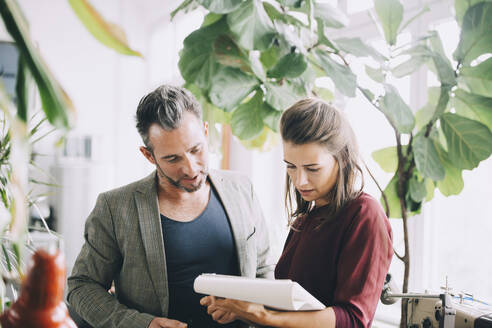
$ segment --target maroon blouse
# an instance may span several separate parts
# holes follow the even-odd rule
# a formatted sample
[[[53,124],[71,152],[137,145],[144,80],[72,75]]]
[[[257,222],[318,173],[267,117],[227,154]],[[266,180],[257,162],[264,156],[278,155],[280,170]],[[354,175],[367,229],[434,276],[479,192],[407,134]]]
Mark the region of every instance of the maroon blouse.
[[[296,224],[299,232],[291,230],[288,236],[281,256],[275,270],[275,279],[290,279],[297,282],[325,305],[334,309],[336,317],[336,327],[344,328],[355,327],[370,327],[372,322],[384,281],[393,255],[391,226],[380,204],[370,195],[362,193],[358,198],[348,203],[336,218],[326,218],[327,207],[316,208],[305,217],[299,218]],[[326,219],[319,228],[320,218]]]

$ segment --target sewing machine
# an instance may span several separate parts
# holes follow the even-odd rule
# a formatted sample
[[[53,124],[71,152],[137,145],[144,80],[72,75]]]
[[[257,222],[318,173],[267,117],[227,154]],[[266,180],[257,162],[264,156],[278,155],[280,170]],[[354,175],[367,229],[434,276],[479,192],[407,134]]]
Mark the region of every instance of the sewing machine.
[[[407,315],[409,328],[492,328],[492,306],[478,300],[474,299],[471,295],[462,293],[456,294],[451,293],[447,285],[444,289],[443,293],[437,294],[424,293],[420,294],[416,293],[396,293],[397,289],[391,278],[391,274],[387,274],[386,281],[381,296],[382,303],[387,305],[395,303],[398,297],[408,299],[408,310]]]

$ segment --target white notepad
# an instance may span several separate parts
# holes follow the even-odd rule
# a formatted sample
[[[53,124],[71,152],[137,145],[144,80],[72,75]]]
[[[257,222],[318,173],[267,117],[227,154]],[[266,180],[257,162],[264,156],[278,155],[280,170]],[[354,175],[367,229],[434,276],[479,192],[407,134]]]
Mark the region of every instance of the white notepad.
[[[262,304],[271,308],[288,311],[298,311],[321,310],[325,308],[323,304],[303,288],[297,283],[287,279],[283,280],[275,280],[259,278],[252,278],[214,274],[202,274],[195,279],[194,284],[194,290],[198,293],[233,299],[255,303]]]

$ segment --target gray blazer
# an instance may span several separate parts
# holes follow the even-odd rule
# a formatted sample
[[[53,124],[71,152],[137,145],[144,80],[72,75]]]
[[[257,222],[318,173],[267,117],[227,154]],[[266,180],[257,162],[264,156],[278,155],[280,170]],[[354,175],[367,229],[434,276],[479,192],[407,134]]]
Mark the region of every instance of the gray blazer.
[[[169,304],[164,243],[159,211],[156,182],[156,171],[145,178],[123,187],[100,194],[93,210],[86,221],[84,237],[85,243],[76,261],[71,275],[68,279],[68,301],[75,311],[94,327],[146,328],[155,316],[166,317]],[[225,171],[211,171],[209,177],[223,204],[231,225],[237,251],[241,275],[251,277],[273,277],[273,263],[270,258],[268,234],[260,205],[247,178],[236,173]],[[107,291],[114,279],[117,294],[113,297]]]

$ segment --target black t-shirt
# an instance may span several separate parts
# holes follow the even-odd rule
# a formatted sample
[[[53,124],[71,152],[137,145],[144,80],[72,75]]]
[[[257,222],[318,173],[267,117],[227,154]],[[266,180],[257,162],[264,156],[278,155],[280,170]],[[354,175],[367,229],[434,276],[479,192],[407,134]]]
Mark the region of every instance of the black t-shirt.
[[[206,327],[235,327],[235,324],[223,325],[216,323],[206,311],[206,307],[201,306],[199,302],[204,295],[194,293],[193,284],[195,278],[202,273],[212,273],[232,275],[239,275],[239,266],[236,249],[230,225],[223,207],[214,189],[211,188],[210,200],[206,208],[197,218],[189,222],[179,222],[161,215],[161,221],[165,248],[169,295],[169,307],[168,318],[174,319],[187,323],[189,328]]]

